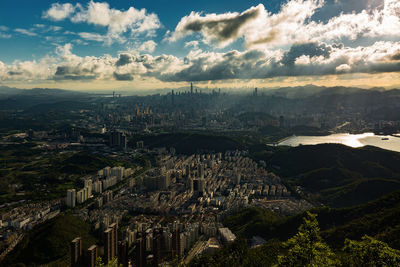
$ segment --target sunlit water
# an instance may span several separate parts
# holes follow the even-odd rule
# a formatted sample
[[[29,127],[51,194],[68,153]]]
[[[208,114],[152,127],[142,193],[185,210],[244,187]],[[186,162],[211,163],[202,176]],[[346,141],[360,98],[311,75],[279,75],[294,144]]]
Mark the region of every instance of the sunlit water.
[[[361,134],[334,134],[327,136],[294,136],[287,139],[279,143],[278,145],[292,146],[307,145],[313,145],[327,143],[337,143],[356,148],[361,147],[368,145],[378,147],[383,149],[395,151],[400,152],[400,137],[376,135],[372,133],[365,133]],[[387,139],[389,140],[382,140],[382,138]]]

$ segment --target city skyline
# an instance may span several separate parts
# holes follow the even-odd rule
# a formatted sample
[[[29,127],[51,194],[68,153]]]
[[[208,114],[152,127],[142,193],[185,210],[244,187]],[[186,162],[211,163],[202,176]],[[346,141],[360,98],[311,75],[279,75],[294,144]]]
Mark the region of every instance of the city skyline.
[[[323,86],[356,86],[365,88],[377,86],[392,88],[399,86],[400,54],[400,0],[341,1],[325,0],[255,1],[201,1],[197,3],[166,2],[160,1],[59,1],[42,1],[34,4],[26,0],[2,3],[0,26],[0,85],[22,88],[42,87],[83,90],[102,89],[144,89],[179,88],[192,81],[199,87],[235,88],[294,86],[312,84]]]

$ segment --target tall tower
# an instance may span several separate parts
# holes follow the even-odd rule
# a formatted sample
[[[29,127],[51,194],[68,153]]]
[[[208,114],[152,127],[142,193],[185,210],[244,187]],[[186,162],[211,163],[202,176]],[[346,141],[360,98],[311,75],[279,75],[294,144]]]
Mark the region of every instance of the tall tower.
[[[256,98],[258,94],[258,90],[257,86],[254,90],[254,95]]]
[[[193,83],[191,81],[191,92],[190,90],[192,96],[193,94]]]

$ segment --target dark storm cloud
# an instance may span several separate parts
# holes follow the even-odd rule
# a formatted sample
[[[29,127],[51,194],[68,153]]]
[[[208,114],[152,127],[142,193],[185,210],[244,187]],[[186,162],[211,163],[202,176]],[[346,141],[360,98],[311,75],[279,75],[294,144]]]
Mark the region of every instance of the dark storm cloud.
[[[93,80],[97,78],[97,76],[93,75],[81,76],[83,75],[64,75],[62,76],[54,76],[54,80],[69,80],[78,81]]]
[[[118,59],[116,63],[114,64],[117,66],[123,66],[129,64],[133,62],[132,55],[130,54],[120,54]]]
[[[21,75],[24,73],[17,71],[10,71],[7,73],[11,76]]]
[[[326,22],[330,19],[334,17],[341,15],[339,14],[359,13],[364,10],[370,11],[376,9],[383,9],[384,0],[326,0],[324,5],[313,15],[312,20]]]
[[[113,75],[115,79],[115,80],[122,81],[132,81],[134,79],[132,75],[130,73],[120,74],[116,72],[114,72]]]
[[[317,56],[323,56],[324,58],[328,58],[332,49],[331,48],[325,44],[321,43],[308,43],[304,44],[296,44],[291,47],[289,51],[285,53],[283,59],[282,57],[281,63],[288,66],[293,65],[294,65],[296,59],[303,55],[312,57]]]
[[[54,75],[54,80],[92,80],[97,78],[97,75],[93,73],[93,70],[85,69],[80,69],[79,67],[65,66],[58,66]]]
[[[208,19],[200,18],[189,23],[184,26],[184,31],[188,31],[199,32],[205,30],[210,34],[216,37],[217,41],[223,41],[231,39],[237,37],[242,27],[248,22],[258,17],[260,13],[260,8],[255,8],[246,11],[234,17],[230,18],[212,18]]]
[[[390,59],[393,60],[400,60],[400,52],[396,53],[392,55],[391,55]]]

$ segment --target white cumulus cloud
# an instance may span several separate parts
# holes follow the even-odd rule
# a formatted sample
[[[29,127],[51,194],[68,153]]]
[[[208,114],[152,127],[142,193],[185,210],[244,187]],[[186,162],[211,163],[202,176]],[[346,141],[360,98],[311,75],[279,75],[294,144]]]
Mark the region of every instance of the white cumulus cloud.
[[[69,17],[75,10],[75,6],[70,3],[61,4],[57,3],[53,3],[49,9],[43,13],[42,17],[57,21],[60,21],[65,19]]]
[[[74,23],[85,23],[98,26],[107,27],[107,37],[102,39],[109,44],[115,41],[122,43],[126,41],[124,34],[129,33],[132,35],[145,33],[150,36],[153,35],[155,30],[161,27],[161,24],[156,14],[152,13],[148,13],[146,9],[137,9],[133,7],[130,7],[126,10],[120,10],[111,8],[109,4],[105,2],[98,2],[90,1],[85,7],[80,4],[73,5],[69,3],[63,4],[54,4],[44,13],[44,17],[55,20],[60,20],[69,19]],[[101,37],[90,34],[84,33],[85,39],[90,40],[98,41]]]

